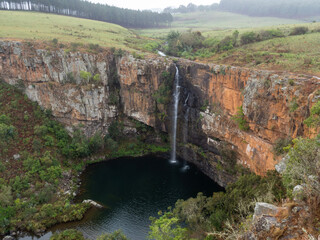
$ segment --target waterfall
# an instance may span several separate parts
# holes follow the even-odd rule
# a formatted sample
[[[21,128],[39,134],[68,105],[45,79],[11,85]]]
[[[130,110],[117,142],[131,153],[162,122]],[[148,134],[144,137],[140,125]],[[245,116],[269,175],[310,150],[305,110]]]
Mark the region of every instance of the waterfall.
[[[176,65],[176,70],[174,86],[174,91],[173,96],[174,102],[172,118],[172,147],[171,158],[170,162],[172,163],[176,163],[177,162],[176,157],[176,145],[177,127],[178,109],[179,99],[180,91],[179,70],[177,66]]]

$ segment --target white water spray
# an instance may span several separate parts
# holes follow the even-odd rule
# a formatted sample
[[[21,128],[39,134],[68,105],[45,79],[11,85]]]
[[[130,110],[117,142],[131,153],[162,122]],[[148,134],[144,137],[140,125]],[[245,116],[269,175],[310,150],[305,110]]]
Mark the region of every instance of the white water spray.
[[[176,65],[176,70],[174,86],[174,95],[173,93],[174,103],[172,119],[172,147],[171,158],[170,162],[173,163],[177,163],[176,156],[176,145],[177,127],[178,109],[179,100],[180,92],[179,70],[177,66]]]

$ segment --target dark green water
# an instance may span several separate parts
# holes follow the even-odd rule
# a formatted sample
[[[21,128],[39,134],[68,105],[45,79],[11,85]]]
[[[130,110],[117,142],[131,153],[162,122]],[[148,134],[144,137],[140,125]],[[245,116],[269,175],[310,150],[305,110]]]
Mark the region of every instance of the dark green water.
[[[210,195],[214,192],[223,190],[218,185],[191,164],[187,170],[183,163],[172,164],[166,159],[150,156],[138,158],[126,158],[118,159],[90,166],[83,174],[83,183],[81,188],[86,190],[79,197],[83,199],[91,199],[103,204],[107,207],[92,219],[83,224],[78,227],[86,236],[93,238],[104,232],[111,232],[118,229],[122,229],[125,234],[132,240],[139,240],[146,239],[149,229],[148,227],[150,223],[149,216],[156,216],[159,210],[166,210],[168,206],[173,206],[178,199],[186,199],[196,196],[198,192],[202,192],[206,195]]]
[[[91,199],[105,206],[106,209],[96,210],[84,221],[68,224],[61,227],[57,226],[57,231],[67,228],[76,228],[84,233],[85,237],[93,239],[102,234],[120,229],[132,240],[142,240],[147,238],[150,223],[149,216],[156,216],[159,210],[166,210],[168,206],[173,206],[178,199],[186,199],[196,196],[198,192],[202,192],[209,197],[214,192],[224,190],[200,171],[193,165],[189,164],[186,167],[183,162],[177,162],[177,164],[173,164],[167,159],[151,156],[137,158],[122,158],[96,164],[89,166],[82,175],[81,193],[78,199]],[[49,239],[52,233],[50,231],[39,239]],[[27,237],[21,239],[33,239]]]

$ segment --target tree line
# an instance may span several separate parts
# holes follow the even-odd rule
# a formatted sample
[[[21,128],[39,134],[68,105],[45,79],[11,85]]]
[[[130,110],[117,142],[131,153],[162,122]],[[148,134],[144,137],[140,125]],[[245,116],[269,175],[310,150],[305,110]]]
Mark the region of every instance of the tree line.
[[[289,18],[298,18],[316,16],[320,14],[320,0],[258,0],[221,0],[219,7],[220,10],[228,11],[247,15],[263,17],[266,16]]]
[[[0,0],[0,10],[15,10],[32,11],[52,13],[96,20],[118,24],[125,27],[144,28],[151,28],[169,26],[173,20],[171,13],[159,13],[148,11],[144,11],[125,9],[111,6],[104,4],[97,4],[81,0],[4,0],[6,1]]]
[[[192,3],[189,3],[187,6],[181,5],[177,8],[168,7],[163,10],[164,13],[186,13],[195,12],[202,11],[200,12],[209,11],[218,10],[219,8],[219,4],[215,3],[214,3],[210,5],[199,5],[199,6]]]
[[[196,5],[191,3],[186,6],[181,5],[177,8],[168,7],[164,9],[163,13],[184,13],[210,11],[219,10],[232,12],[251,16],[268,17],[293,18],[299,18],[316,16],[320,15],[320,0],[221,0],[220,4],[215,3],[211,5]]]

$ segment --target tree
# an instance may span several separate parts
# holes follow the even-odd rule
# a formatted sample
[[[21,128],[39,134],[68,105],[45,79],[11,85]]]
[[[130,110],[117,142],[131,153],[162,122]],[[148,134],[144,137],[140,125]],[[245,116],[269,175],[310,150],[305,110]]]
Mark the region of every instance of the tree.
[[[320,144],[319,139],[307,139],[299,138],[293,140],[293,147],[290,148],[288,155],[288,162],[285,171],[283,175],[283,182],[286,187],[288,192],[290,193],[296,185],[303,184],[305,185],[305,189],[306,194],[320,198],[320,180],[319,176],[320,168],[320,161],[319,163],[320,155]]]
[[[150,217],[152,218],[150,218],[152,222],[150,226],[150,230],[148,238],[150,239],[163,240],[184,240],[188,239],[187,236],[187,230],[186,228],[182,228],[179,224],[180,220],[170,211],[163,214],[159,211],[159,218]]]

